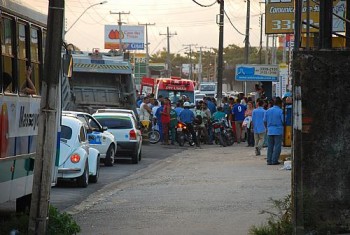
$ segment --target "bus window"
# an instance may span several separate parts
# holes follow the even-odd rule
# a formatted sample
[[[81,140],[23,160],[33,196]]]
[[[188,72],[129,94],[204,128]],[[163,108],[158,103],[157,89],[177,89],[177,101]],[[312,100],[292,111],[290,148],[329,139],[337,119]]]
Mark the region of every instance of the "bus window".
[[[40,94],[40,74],[41,76],[40,70],[40,66],[39,47],[39,37],[38,39],[39,33],[39,29],[35,28],[31,28],[30,49],[31,56],[31,60],[32,64],[31,63],[32,70],[31,79],[34,84],[35,88],[36,87],[38,94]]]
[[[13,19],[7,18],[2,18],[1,37],[2,60],[1,68],[2,74],[3,75],[0,75],[2,79],[1,88],[1,92],[7,92],[12,93],[16,92],[16,85],[17,83],[13,76],[13,61],[14,55],[13,57],[14,40],[13,35],[14,35],[13,31],[13,27],[12,27],[14,23]]]
[[[17,63],[18,69],[19,84],[20,90],[26,83],[26,78],[27,62],[26,43],[26,27],[23,23],[19,23],[18,26],[18,58]]]

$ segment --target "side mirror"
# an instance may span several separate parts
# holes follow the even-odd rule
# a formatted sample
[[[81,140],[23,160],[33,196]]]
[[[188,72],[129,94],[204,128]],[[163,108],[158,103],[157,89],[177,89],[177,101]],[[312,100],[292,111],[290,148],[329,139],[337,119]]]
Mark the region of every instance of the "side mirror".
[[[102,131],[107,131],[108,129],[108,127],[104,126],[102,127]]]

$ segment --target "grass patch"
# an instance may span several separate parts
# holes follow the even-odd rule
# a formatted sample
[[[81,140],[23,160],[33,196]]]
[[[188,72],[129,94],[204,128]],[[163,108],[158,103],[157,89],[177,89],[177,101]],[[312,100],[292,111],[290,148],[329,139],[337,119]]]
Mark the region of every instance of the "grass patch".
[[[280,200],[269,199],[272,204],[272,210],[264,210],[260,213],[270,215],[266,223],[262,225],[258,226],[252,226],[249,231],[249,235],[292,235],[293,231],[292,220],[292,207],[291,196],[289,195],[284,198]]]
[[[76,223],[71,215],[65,212],[62,213],[58,211],[58,209],[50,205],[49,212],[49,217],[47,233],[50,235],[58,235],[56,234],[65,235],[73,235],[81,231],[80,226]],[[27,213],[14,213],[8,218],[1,218],[0,223],[0,234],[10,234],[11,231],[16,230],[21,234],[28,234],[29,216]]]

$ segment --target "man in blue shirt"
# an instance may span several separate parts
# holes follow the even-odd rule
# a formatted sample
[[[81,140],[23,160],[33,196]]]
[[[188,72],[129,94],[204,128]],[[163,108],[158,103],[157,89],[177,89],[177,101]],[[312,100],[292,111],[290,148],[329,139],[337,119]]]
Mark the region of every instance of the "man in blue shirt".
[[[214,103],[212,102],[210,97],[206,97],[206,101],[208,109],[210,110],[211,114],[214,114],[216,111],[216,107]]]
[[[235,121],[235,125],[236,137],[237,143],[240,143],[241,141],[245,141],[244,134],[242,131],[242,125],[245,118],[246,105],[241,104],[241,99],[237,98],[237,103],[233,106],[232,111],[232,115],[233,113]]]
[[[255,152],[256,156],[261,155],[261,152],[260,152],[263,146],[266,129],[264,123],[264,117],[266,110],[263,108],[264,102],[262,99],[258,99],[257,104],[257,108],[253,110],[252,115],[252,122],[254,134],[255,146]]]
[[[267,127],[268,144],[267,157],[267,165],[278,165],[279,163],[278,161],[280,156],[283,132],[283,120],[282,101],[280,97],[277,97],[274,106],[268,109],[265,114],[264,119],[265,126]]]
[[[198,146],[199,146],[193,126],[193,124],[192,124],[195,118],[195,114],[189,109],[190,107],[190,103],[188,102],[184,102],[184,111],[183,109],[179,115],[179,118],[181,122],[185,123],[188,129],[192,135],[193,140],[198,148]]]

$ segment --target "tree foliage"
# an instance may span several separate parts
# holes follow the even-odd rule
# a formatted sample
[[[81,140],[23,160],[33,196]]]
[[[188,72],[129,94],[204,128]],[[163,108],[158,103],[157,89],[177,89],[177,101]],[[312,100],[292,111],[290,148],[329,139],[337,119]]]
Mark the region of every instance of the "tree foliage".
[[[236,64],[246,64],[245,53],[245,47],[240,47],[232,43],[223,49],[223,59],[224,63],[223,78],[223,82],[229,84],[233,85],[235,82],[234,78],[235,74],[235,70]],[[176,54],[170,53],[171,69],[172,71],[171,76],[180,76],[184,78],[188,78],[188,75],[181,74],[181,69],[183,64],[193,64],[193,69],[195,64],[199,64],[200,53],[198,49],[195,52],[191,51],[191,58],[188,50],[183,54]],[[202,78],[207,80],[216,81],[215,77],[217,68],[217,55],[218,49],[202,49]],[[248,64],[265,64],[265,59],[266,51],[256,47],[250,47],[249,50]],[[167,51],[165,47],[163,49],[150,56],[150,63],[167,63]],[[277,64],[282,60],[282,51],[278,50],[277,53]],[[198,74],[194,72],[192,78],[194,80],[198,80]],[[269,50],[268,55],[269,63],[271,63],[271,53]]]

